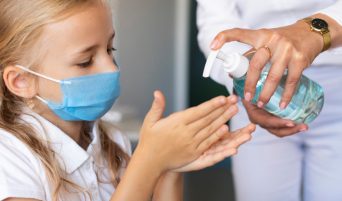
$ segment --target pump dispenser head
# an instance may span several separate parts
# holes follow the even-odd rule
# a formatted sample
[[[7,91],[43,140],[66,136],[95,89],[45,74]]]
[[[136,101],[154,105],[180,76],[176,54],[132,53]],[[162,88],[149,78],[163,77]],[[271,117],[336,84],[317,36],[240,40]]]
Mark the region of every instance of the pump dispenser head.
[[[216,61],[219,60],[222,62],[222,66],[225,72],[229,73],[232,77],[237,78],[244,76],[247,72],[249,65],[249,61],[246,57],[241,55],[237,53],[232,53],[226,54],[224,53],[220,50],[213,50],[215,51],[211,51],[208,58],[204,68],[203,77],[209,77],[212,70],[212,68]]]

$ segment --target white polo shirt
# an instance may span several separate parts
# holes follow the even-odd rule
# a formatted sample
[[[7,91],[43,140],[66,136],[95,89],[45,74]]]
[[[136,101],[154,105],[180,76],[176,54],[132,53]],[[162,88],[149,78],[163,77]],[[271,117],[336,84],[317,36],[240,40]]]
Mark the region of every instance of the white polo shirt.
[[[31,113],[35,118],[28,115],[22,115],[22,119],[32,125],[38,132],[41,137],[49,141],[52,149],[57,155],[57,159],[61,167],[66,170],[67,178],[76,184],[87,190],[91,195],[93,201],[108,201],[115,190],[111,183],[103,183],[103,180],[108,181],[109,175],[108,168],[104,159],[101,155],[101,146],[99,137],[98,122],[94,122],[93,132],[91,133],[92,141],[86,150],[82,149],[77,143],[66,134],[50,122],[38,115]],[[26,198],[30,198],[40,200],[49,201],[52,199],[53,189],[49,182],[46,171],[42,163],[36,155],[23,143],[7,131],[0,130],[0,201],[9,197]],[[126,153],[131,154],[131,149],[129,141],[113,126],[109,125],[109,123],[105,123],[105,129],[111,134],[112,140],[116,142]],[[61,200],[67,201],[90,200],[86,194],[74,193],[63,193]]]

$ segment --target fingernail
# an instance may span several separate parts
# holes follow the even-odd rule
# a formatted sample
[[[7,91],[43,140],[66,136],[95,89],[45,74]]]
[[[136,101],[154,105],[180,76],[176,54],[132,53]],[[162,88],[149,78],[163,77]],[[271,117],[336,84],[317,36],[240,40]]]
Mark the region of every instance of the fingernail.
[[[307,128],[302,128],[301,127],[300,132],[304,132],[307,131]]]
[[[286,126],[289,127],[294,127],[296,125],[293,123],[287,123]]]
[[[260,100],[257,104],[258,107],[261,108],[263,107],[264,103],[261,101]]]
[[[226,98],[220,98],[219,102],[222,104],[225,104],[226,102]]]
[[[218,44],[218,40],[215,39],[212,43],[210,47],[211,47],[211,49],[217,48],[216,47]]]
[[[287,102],[282,102],[280,105],[280,109],[283,109],[281,110],[285,109],[287,104],[285,103]]]
[[[229,101],[234,101],[236,97],[234,95],[230,95],[228,98]]]
[[[251,93],[247,92],[246,94],[245,92],[245,100],[249,102],[251,99]]]
[[[228,131],[228,127],[227,126],[223,126],[221,129],[222,134],[223,133],[226,133]]]

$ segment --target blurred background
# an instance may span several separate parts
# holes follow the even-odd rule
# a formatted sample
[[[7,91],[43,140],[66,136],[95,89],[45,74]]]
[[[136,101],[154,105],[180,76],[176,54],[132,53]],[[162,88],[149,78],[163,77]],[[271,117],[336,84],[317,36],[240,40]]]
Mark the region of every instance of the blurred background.
[[[134,146],[137,142],[141,123],[151,104],[153,91],[157,89],[163,91],[167,99],[167,106],[166,115],[200,103],[218,95],[227,95],[225,88],[218,85],[211,80],[202,78],[202,73],[205,61],[204,57],[200,51],[197,42],[196,13],[196,0],[126,0],[122,1],[116,0],[113,3],[113,13],[116,35],[116,41],[114,45],[118,50],[116,57],[122,72],[122,95],[112,111],[105,117],[109,120],[115,121],[119,126],[129,137]],[[234,201],[232,178],[229,158],[216,166],[197,172],[193,172],[185,174],[185,201]]]

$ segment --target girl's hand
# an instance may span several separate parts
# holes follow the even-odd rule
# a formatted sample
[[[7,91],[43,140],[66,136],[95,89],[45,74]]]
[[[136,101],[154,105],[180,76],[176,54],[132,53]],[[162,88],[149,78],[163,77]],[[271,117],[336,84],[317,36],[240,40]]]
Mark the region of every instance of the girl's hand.
[[[245,127],[233,132],[226,132],[223,137],[198,158],[194,161],[182,167],[172,170],[178,172],[185,172],[198,170],[206,168],[216,164],[226,158],[236,154],[238,147],[248,141],[252,138],[251,134],[255,131],[255,124],[250,124]]]
[[[257,50],[250,63],[250,67],[247,73],[247,77],[245,87],[245,97],[246,101],[250,101],[254,96],[257,82],[261,72],[266,63],[270,61],[272,65],[267,78],[263,89],[260,95],[258,103],[258,107],[262,107],[267,104],[277,87],[285,71],[288,70],[288,74],[282,98],[279,104],[280,108],[285,108],[291,100],[303,72],[321,52],[323,48],[323,39],[321,35],[310,30],[310,26],[305,21],[299,21],[296,23],[288,26],[271,29],[250,30],[246,29],[232,29],[224,31],[217,35],[212,44],[212,49],[220,49],[226,42],[237,41],[251,45]],[[332,46],[338,46],[337,34],[342,39],[341,26],[336,22],[323,14],[319,14],[312,17],[318,17],[327,21],[329,25],[332,38]]]
[[[169,170],[178,168],[190,163],[199,157],[227,133],[228,129],[226,122],[238,112],[236,96],[226,97],[217,97],[198,106],[179,112],[173,114],[165,118],[162,117],[165,106],[165,100],[163,94],[157,91],[154,95],[155,99],[149,112],[146,117],[141,130],[141,136],[136,151],[139,155],[149,159],[159,171],[164,172]]]

